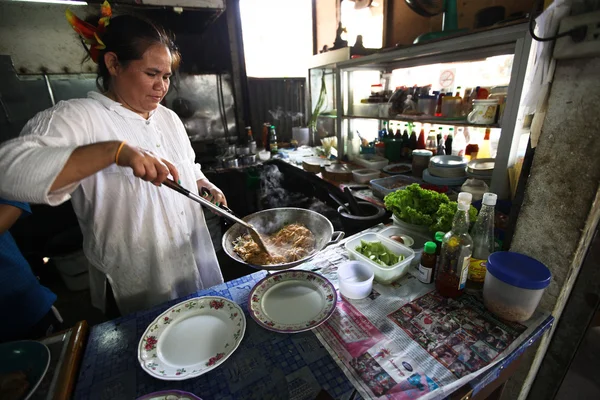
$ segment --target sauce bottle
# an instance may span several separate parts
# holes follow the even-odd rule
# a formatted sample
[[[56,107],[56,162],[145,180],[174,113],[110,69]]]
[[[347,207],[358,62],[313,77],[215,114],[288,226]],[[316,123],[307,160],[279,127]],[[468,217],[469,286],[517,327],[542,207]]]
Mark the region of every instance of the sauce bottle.
[[[407,129],[406,127],[407,125],[405,123],[405,128],[403,133],[402,136],[402,157],[407,158],[409,157],[412,151],[410,147],[410,141]]]
[[[445,154],[448,155],[452,155],[452,146],[454,133],[454,129],[453,128],[449,128],[449,130],[445,143]]]
[[[433,155],[436,155],[437,151],[438,144],[435,130],[431,129],[429,133],[426,142],[425,148],[433,153]]]
[[[419,149],[426,149],[426,140],[425,135],[423,127],[420,132],[416,148]]]
[[[416,150],[418,146],[418,143],[416,135],[415,130],[413,130],[410,136],[409,141],[409,149],[410,147],[409,157],[412,157],[412,151]]]
[[[446,234],[443,239],[439,263],[436,273],[436,289],[443,297],[455,298],[461,295],[464,291],[468,274],[470,260],[472,252],[473,242],[469,233],[469,211],[472,198],[472,194],[465,192],[461,192],[458,197],[458,208],[454,218],[451,231]]]
[[[276,131],[274,126],[270,126],[270,151],[273,155],[278,153],[278,148]]]
[[[423,283],[428,284],[433,282],[434,274],[436,263],[436,251],[437,245],[433,242],[429,241],[424,244],[424,249],[421,258],[420,264],[418,269],[419,273],[418,277],[419,281]]]
[[[481,145],[477,154],[477,158],[491,158],[491,150],[490,135],[491,131],[488,127],[485,132],[484,139]]]

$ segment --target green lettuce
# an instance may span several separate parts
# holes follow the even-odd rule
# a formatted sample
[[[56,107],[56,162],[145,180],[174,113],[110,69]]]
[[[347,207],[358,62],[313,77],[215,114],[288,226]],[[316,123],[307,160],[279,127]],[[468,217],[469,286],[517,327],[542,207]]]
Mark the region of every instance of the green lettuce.
[[[452,227],[452,223],[455,215],[458,209],[457,206],[457,202],[450,202],[445,204],[441,204],[434,216],[434,222],[431,224],[430,229],[433,232],[439,231],[446,232],[450,231]],[[469,220],[472,224],[477,217],[477,209],[471,205],[469,211]]]
[[[450,201],[447,196],[438,192],[421,188],[419,184],[415,183],[410,185],[403,189],[398,190],[385,196],[384,201],[386,209],[394,213],[395,216],[406,223],[417,225],[429,226],[434,223],[434,217],[441,204],[446,204]]]

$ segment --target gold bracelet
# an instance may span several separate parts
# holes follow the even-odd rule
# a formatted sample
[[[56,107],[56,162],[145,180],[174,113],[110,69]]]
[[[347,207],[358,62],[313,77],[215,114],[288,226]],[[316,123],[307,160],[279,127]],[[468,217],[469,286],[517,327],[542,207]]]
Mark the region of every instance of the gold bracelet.
[[[122,141],[118,148],[118,149],[116,153],[115,160],[115,164],[119,165],[118,164],[118,160],[120,153],[122,149],[126,143],[126,141]]]

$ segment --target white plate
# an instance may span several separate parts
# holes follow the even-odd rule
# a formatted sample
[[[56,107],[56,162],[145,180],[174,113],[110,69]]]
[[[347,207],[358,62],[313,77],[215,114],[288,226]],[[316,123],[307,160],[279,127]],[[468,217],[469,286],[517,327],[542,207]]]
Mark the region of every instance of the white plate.
[[[259,281],[249,294],[249,309],[251,317],[261,326],[269,330],[282,333],[294,333],[306,331],[315,328],[327,320],[332,314],[336,307],[337,295],[335,288],[327,279],[318,274],[309,271],[289,270],[271,274]]]
[[[468,165],[469,172],[473,173],[482,172],[486,172],[491,173],[495,167],[495,158],[484,158],[482,159],[476,159],[469,162]]]
[[[226,298],[215,296],[207,296],[190,299],[171,307],[152,322],[141,337],[138,347],[138,360],[143,370],[155,378],[166,380],[184,380],[204,374],[222,364],[238,347],[245,333],[246,323],[243,311],[237,304]]]
[[[441,155],[437,156],[433,156],[430,160],[430,165],[440,168],[454,168],[463,169],[467,166],[467,162],[464,158],[459,156],[445,155]]]

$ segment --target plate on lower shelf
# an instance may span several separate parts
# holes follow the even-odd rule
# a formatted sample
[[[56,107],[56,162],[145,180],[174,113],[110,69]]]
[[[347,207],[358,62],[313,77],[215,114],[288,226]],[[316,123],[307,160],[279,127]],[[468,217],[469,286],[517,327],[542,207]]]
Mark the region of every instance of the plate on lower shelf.
[[[407,163],[396,163],[394,164],[390,164],[383,168],[383,172],[384,172],[391,175],[395,175],[404,174],[412,171],[412,165]]]
[[[182,391],[176,390],[167,390],[163,391],[157,392],[145,395],[136,400],[202,400],[202,399],[190,393]]]
[[[138,360],[143,370],[154,377],[163,380],[182,380],[199,376],[221,365],[238,347],[244,335],[246,326],[245,316],[240,306],[228,299],[216,296],[207,296],[190,299],[179,303],[165,311],[150,324],[142,336],[138,346]]]
[[[14,391],[15,398],[26,400],[32,396],[47,372],[49,366],[51,355],[47,346],[37,341],[17,341],[0,344],[0,373],[1,380]]]
[[[256,284],[249,294],[249,309],[251,317],[263,328],[280,333],[295,333],[310,330],[325,322],[334,312],[337,301],[337,294],[335,288],[327,279],[320,275],[309,271],[289,270],[268,275]]]

